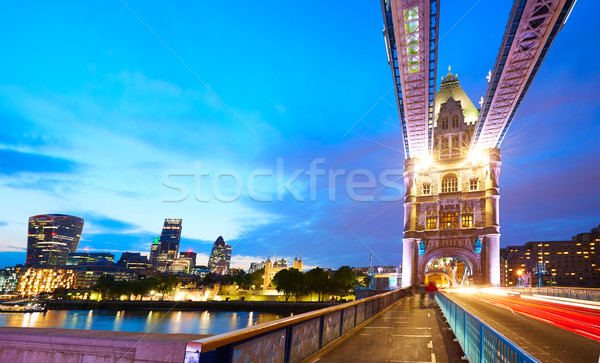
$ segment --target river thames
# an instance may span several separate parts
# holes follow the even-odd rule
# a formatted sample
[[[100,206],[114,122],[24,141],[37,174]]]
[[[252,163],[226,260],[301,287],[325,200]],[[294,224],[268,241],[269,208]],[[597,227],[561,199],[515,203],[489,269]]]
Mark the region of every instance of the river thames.
[[[48,310],[47,312],[25,313],[0,313],[0,327],[26,327],[100,330],[134,332],[204,334],[215,335],[278,319],[285,316],[270,313],[213,311],[150,311],[130,310],[126,311],[102,310]]]

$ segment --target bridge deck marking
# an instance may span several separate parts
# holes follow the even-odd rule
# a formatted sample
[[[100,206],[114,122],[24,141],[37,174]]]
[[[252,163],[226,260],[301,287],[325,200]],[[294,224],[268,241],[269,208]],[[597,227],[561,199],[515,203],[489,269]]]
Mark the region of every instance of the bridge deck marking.
[[[443,362],[459,362],[463,353],[458,344],[452,341],[452,334],[439,323],[443,320],[437,308],[420,308],[418,296],[409,296],[392,305],[387,311],[350,336],[338,345],[318,356],[323,361],[334,363],[356,363],[368,361],[373,363],[394,362],[430,363]],[[381,349],[383,344],[386,349]]]

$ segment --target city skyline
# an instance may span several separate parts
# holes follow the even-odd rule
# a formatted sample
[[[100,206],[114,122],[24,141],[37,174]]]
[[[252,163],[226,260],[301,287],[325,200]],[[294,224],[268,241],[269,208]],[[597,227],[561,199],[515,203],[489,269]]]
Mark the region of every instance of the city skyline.
[[[199,166],[213,173],[230,168],[246,180],[256,170],[269,169],[275,174],[281,158],[286,180],[296,169],[309,170],[312,162],[325,157],[322,170],[372,170],[374,174],[403,167],[402,140],[383,39],[380,3],[355,3],[342,10],[331,4],[283,5],[276,10],[241,4],[233,10],[220,4],[203,4],[201,8],[151,8],[141,3],[127,4],[167,45],[168,49],[123,5],[64,5],[65,9],[43,4],[28,10],[15,3],[3,16],[2,28],[17,30],[17,37],[3,40],[14,56],[2,61],[0,118],[7,127],[0,132],[0,154],[2,158],[0,196],[9,207],[0,216],[0,255],[13,251],[15,263],[0,261],[0,265],[23,263],[25,254],[27,217],[42,213],[62,213],[80,216],[87,221],[78,250],[147,252],[164,218],[184,218],[180,250],[207,251],[220,234],[235,248],[231,266],[236,268],[236,254],[246,263],[263,260],[267,250],[290,257],[301,249],[311,265],[338,267],[342,265],[368,266],[369,246],[374,250],[374,264],[398,265],[401,260],[403,203],[352,200],[341,183],[335,190],[336,201],[332,203],[327,177],[320,177],[312,203],[309,176],[303,175],[294,186],[309,202],[299,202],[287,193],[278,202],[272,179],[257,177],[255,188],[260,196],[273,195],[274,202],[260,202],[245,194],[236,202],[201,201],[192,193],[180,202],[164,202],[179,195],[163,181],[182,183],[195,193],[192,175]],[[598,71],[587,64],[600,52],[593,47],[585,57],[571,49],[580,47],[593,28],[592,16],[599,5],[579,2],[550,50],[502,145],[501,247],[537,240],[562,240],[598,226],[600,194],[593,189],[600,177],[595,161],[600,154],[597,90]],[[438,82],[448,64],[475,105],[488,86],[484,76],[492,69],[511,4],[481,4],[474,2],[441,5]],[[10,13],[28,13],[28,20],[19,25]],[[107,18],[115,24],[115,29],[98,34]],[[342,40],[332,35],[342,26],[348,34]],[[224,29],[220,22],[226,16],[234,26]],[[201,186],[210,191],[212,180],[205,177]],[[236,193],[225,181],[224,195]],[[396,194],[403,196],[404,187],[398,182]],[[478,56],[460,56],[468,48]],[[90,16],[90,6],[96,11],[104,16]],[[295,13],[291,18],[276,12]],[[219,99],[202,84],[207,83]],[[476,32],[485,25],[487,32]]]

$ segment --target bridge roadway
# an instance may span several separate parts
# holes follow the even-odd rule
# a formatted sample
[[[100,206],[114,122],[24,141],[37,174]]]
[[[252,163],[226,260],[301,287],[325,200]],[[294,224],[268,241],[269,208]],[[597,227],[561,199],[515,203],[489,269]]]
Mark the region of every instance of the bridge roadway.
[[[376,363],[383,362],[461,362],[462,351],[458,343],[453,341],[453,334],[445,322],[441,312],[437,306],[425,308],[420,308],[418,294],[401,299],[381,315],[365,326],[354,333],[344,340],[330,348],[322,351],[309,362],[331,362],[335,363],[370,362]]]
[[[502,296],[481,292],[467,294],[449,291],[446,295],[536,358],[545,363],[564,362],[600,362],[600,328],[600,309],[580,307],[516,297]],[[418,296],[410,296],[399,301],[375,320],[334,346],[321,352],[312,362],[461,362],[462,351],[437,307],[423,309],[419,308]]]
[[[515,296],[503,296],[481,292],[476,292],[468,294],[450,291],[447,294],[450,298],[539,360],[544,363],[565,362],[575,362],[579,363],[592,362],[599,362],[600,352],[600,310],[589,308],[558,304],[546,301],[529,299]]]

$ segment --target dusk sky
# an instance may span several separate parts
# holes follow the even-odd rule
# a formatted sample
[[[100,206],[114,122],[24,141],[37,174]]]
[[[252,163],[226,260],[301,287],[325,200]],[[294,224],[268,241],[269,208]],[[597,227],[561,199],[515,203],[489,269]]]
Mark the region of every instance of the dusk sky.
[[[205,265],[213,242],[221,235],[233,248],[232,266],[248,268],[251,261],[262,261],[270,254],[290,258],[301,254],[306,266],[368,266],[371,247],[374,264],[399,265],[402,259],[403,197],[403,143],[382,31],[383,23],[379,1],[231,2],[181,2],[112,1],[104,2],[5,2],[0,18],[2,56],[0,60],[0,267],[25,262],[28,217],[39,214],[60,213],[84,217],[85,224],[79,248],[95,252],[149,251],[153,237],[160,234],[164,218],[183,218],[181,250],[199,252],[199,263]],[[600,78],[597,41],[599,4],[594,1],[579,1],[546,57],[502,144],[500,217],[502,247],[540,240],[567,240],[600,224]],[[511,6],[511,1],[442,1],[440,19],[437,86],[450,64],[475,106],[487,88],[486,74],[493,68]],[[376,184],[348,193],[347,180],[366,183],[371,173]],[[311,163],[319,170],[310,179]]]

